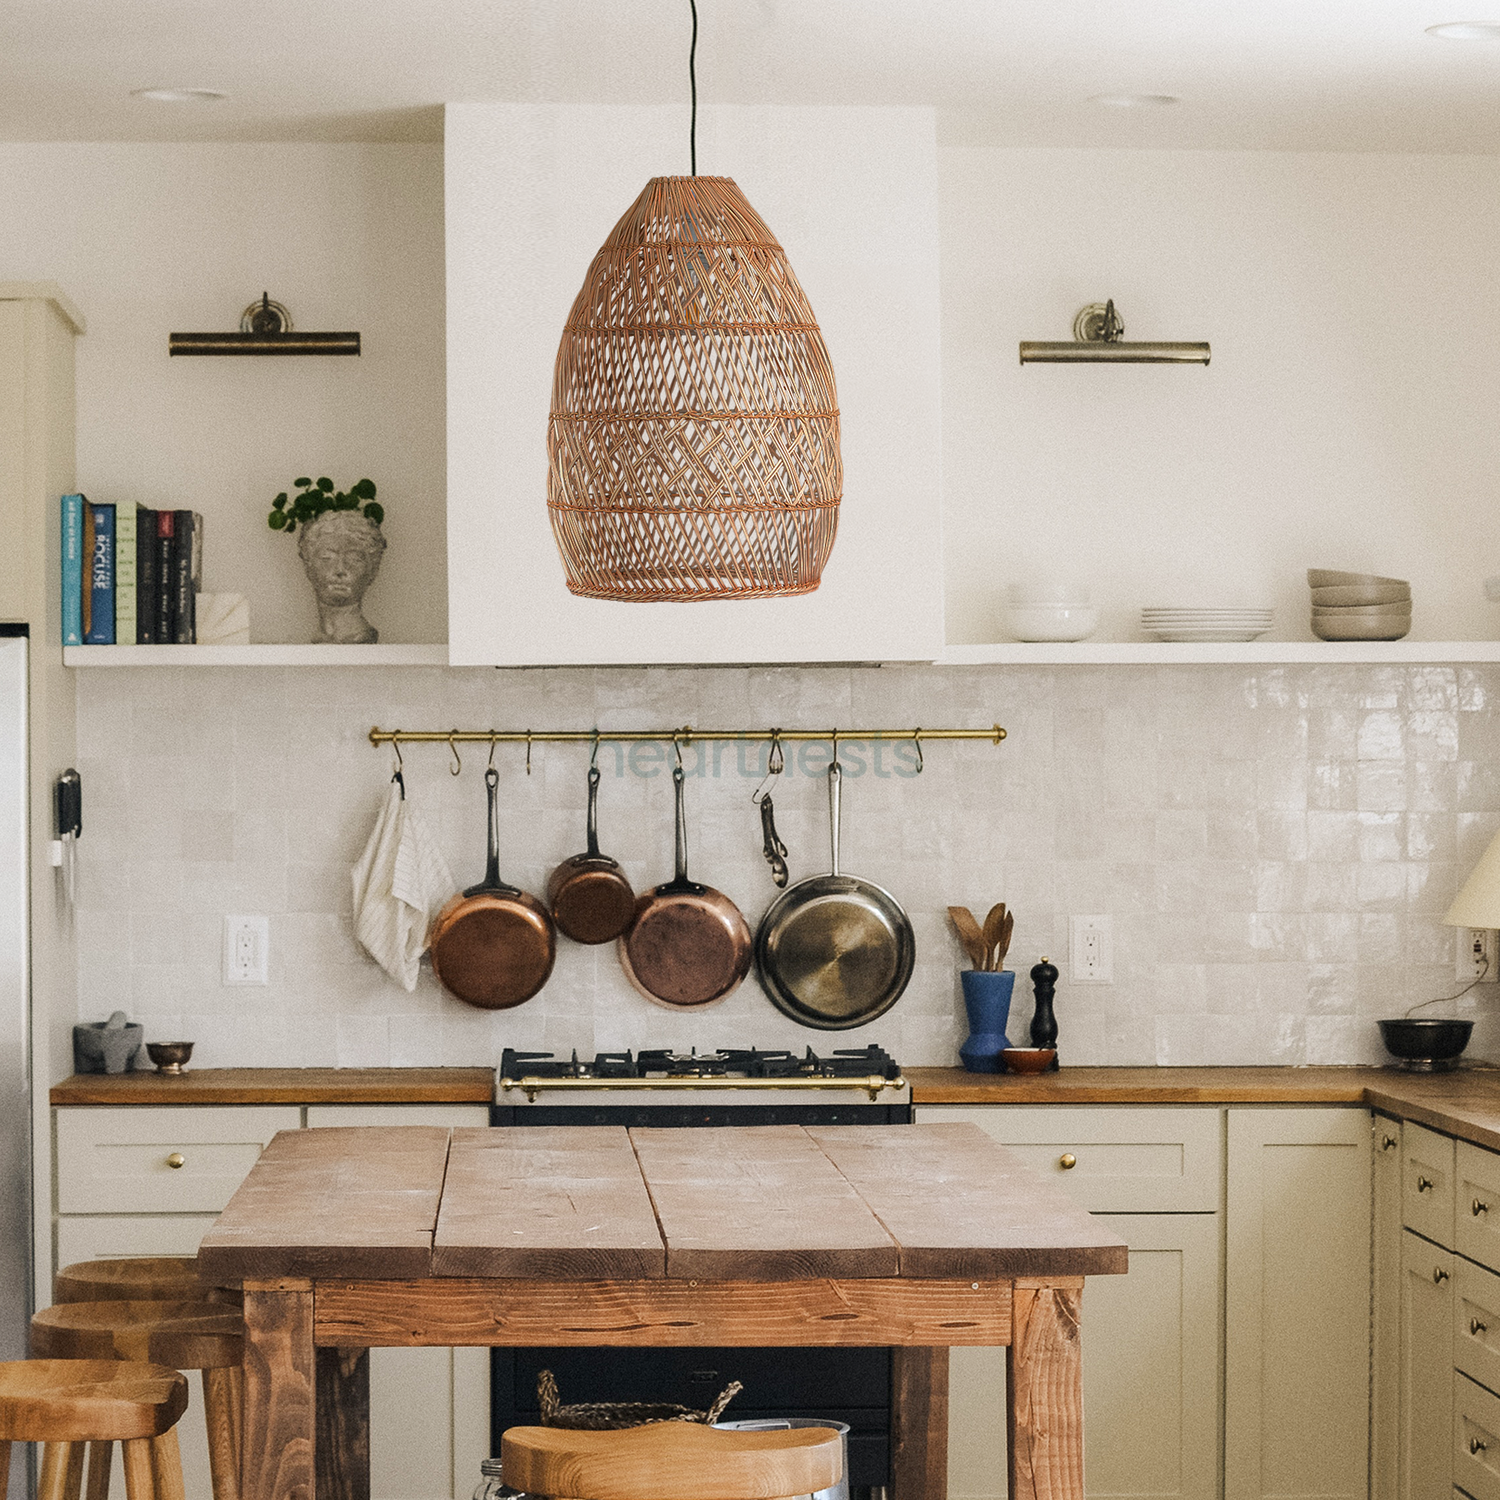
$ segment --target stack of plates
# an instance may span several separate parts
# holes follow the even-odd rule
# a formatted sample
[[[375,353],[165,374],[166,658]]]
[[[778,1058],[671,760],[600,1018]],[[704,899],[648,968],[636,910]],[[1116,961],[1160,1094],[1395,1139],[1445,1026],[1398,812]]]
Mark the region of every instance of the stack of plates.
[[[1330,641],[1397,640],[1408,634],[1411,626],[1411,596],[1408,581],[1332,570],[1309,569],[1307,575],[1312,601],[1311,627],[1315,636]]]
[[[1256,639],[1271,627],[1274,612],[1268,608],[1226,607],[1154,607],[1142,609],[1142,625],[1145,633],[1163,641],[1178,642],[1244,642]]]

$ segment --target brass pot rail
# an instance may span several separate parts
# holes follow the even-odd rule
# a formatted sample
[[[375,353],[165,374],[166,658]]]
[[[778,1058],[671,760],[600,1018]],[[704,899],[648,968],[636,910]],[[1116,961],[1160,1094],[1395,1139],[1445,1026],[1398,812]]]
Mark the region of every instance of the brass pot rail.
[[[1007,737],[1007,731],[997,724],[983,729],[944,728],[878,729],[770,729],[702,730],[687,725],[659,730],[450,730],[405,731],[372,727],[368,737],[371,745],[429,743],[522,744],[675,741],[684,746],[700,741],[823,741],[835,744],[846,741],[917,742],[952,740],[987,741],[996,745]]]

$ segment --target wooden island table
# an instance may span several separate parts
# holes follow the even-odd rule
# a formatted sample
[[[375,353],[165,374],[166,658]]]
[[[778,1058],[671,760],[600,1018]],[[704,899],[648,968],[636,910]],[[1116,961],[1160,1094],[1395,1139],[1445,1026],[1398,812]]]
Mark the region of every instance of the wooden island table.
[[[891,1346],[896,1353],[896,1399],[932,1415],[920,1424],[897,1410],[895,1500],[941,1500],[946,1484],[946,1351],[956,1345],[1008,1347],[1010,1490],[1013,1500],[1083,1500],[1080,1300],[1086,1275],[1125,1273],[1128,1250],[1116,1236],[968,1123],[894,1126],[693,1128],[554,1127],[451,1129],[418,1126],[311,1129],[277,1134],[200,1247],[201,1274],[244,1286],[246,1327],[241,1500],[364,1500],[368,1496],[367,1409],[359,1389],[363,1349],[396,1346]]]

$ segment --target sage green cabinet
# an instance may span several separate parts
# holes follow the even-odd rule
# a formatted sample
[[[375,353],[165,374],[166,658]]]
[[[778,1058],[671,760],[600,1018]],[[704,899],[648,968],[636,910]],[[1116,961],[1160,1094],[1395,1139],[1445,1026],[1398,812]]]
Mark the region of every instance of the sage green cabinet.
[[[1372,1360],[1370,1474],[1370,1500],[1397,1500],[1399,1452],[1398,1428],[1400,1408],[1399,1359],[1401,1322],[1402,1180],[1401,1121],[1376,1113],[1372,1120],[1372,1288],[1371,1311]]]

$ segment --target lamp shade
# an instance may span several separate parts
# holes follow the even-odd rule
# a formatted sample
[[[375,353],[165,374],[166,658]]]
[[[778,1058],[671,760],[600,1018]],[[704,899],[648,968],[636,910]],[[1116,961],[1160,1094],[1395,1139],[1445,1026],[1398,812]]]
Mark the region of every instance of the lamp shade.
[[[1456,896],[1444,919],[1445,924],[1482,929],[1500,929],[1500,833],[1491,842]]]
[[[730,178],[658,176],[650,181],[595,256],[567,321],[556,361],[548,433],[548,508],[571,592],[611,600],[662,601],[801,594],[816,589],[834,541],[843,480],[837,400],[832,365],[811,308],[780,244]]]

